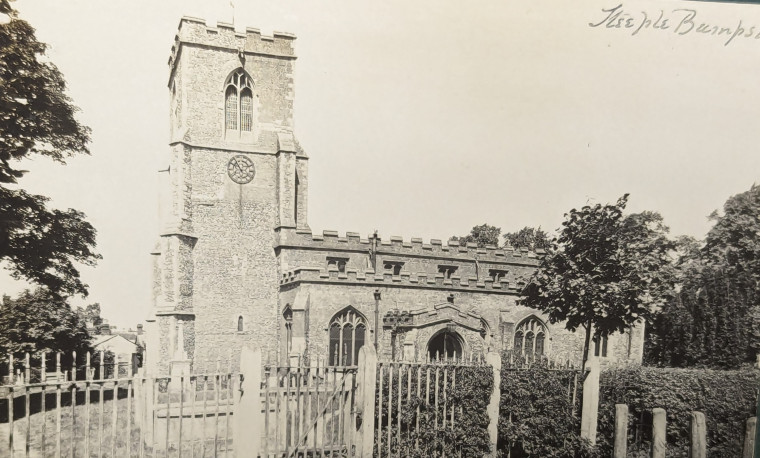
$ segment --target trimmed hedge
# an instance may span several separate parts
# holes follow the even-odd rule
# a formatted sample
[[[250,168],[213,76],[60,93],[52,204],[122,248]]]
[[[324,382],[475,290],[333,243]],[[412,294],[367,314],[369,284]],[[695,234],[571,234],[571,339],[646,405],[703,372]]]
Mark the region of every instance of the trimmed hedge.
[[[511,451],[510,458],[533,457],[595,457],[595,452],[580,436],[580,400],[582,389],[582,379],[578,371],[549,369],[545,362],[536,362],[528,369],[502,369],[500,411],[498,430],[499,441],[498,448],[503,457]],[[576,402],[574,406],[572,392],[575,386],[575,374],[578,374]]]
[[[394,375],[392,388],[393,402],[389,407],[389,375],[387,370],[383,372],[382,391],[376,390],[377,395],[382,394],[381,437],[375,437],[374,457],[388,457],[387,428],[390,423],[392,429],[390,449],[390,456],[401,456],[418,458],[436,456],[482,457],[490,451],[490,443],[488,433],[489,418],[487,414],[487,408],[493,388],[493,374],[491,366],[462,366],[446,365],[426,366],[394,364]],[[438,410],[435,401],[436,369],[438,369]],[[417,396],[417,370],[423,370],[420,374],[420,396]],[[453,408],[455,413],[454,427],[449,419]],[[401,409],[398,408],[399,393],[401,393]],[[378,440],[382,441],[381,450],[377,448]],[[425,396],[427,385],[430,389],[429,396]],[[455,389],[451,388],[455,373]],[[375,430],[379,426],[375,417]],[[401,381],[401,388],[399,391],[399,373]],[[444,368],[447,375],[444,383]]]
[[[751,369],[727,371],[700,369],[685,369],[638,367],[603,370],[600,381],[600,398],[597,446],[605,456],[611,456],[614,431],[614,411],[616,402],[629,405],[629,444],[634,444],[629,455],[636,456],[637,449],[646,450],[651,442],[651,410],[658,407],[667,410],[667,430],[668,456],[688,456],[690,411],[700,411],[706,415],[708,452],[711,457],[741,457],[746,420],[755,415],[758,380],[758,371]]]

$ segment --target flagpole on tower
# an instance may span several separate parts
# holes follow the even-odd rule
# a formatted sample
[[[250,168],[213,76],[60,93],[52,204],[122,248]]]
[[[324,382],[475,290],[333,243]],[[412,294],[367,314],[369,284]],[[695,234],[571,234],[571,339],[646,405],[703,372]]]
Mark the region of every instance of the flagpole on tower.
[[[232,22],[233,28],[235,25],[235,6],[233,2],[231,1],[230,0],[230,5],[232,8]]]

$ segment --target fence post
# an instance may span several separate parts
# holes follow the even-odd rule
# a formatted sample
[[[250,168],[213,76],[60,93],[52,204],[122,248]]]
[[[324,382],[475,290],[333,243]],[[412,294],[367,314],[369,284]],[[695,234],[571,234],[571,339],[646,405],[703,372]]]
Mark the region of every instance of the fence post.
[[[372,458],[373,452],[374,438],[375,400],[377,369],[377,357],[375,349],[370,345],[364,345],[359,349],[358,370],[358,390],[356,404],[361,421],[356,437],[356,441],[357,449],[361,458]]]
[[[262,432],[266,433],[262,419],[261,382],[261,351],[246,346],[241,349],[240,372],[242,376],[234,412],[234,435],[233,444],[235,456],[239,458],[253,456],[258,456],[260,449]]]
[[[757,417],[752,417],[747,420],[743,452],[742,458],[753,458],[754,456],[756,425]]]
[[[665,458],[667,449],[666,432],[666,411],[661,408],[654,408],[652,411],[653,415],[652,436],[652,458]]]
[[[491,452],[490,456],[494,457],[497,453],[497,446],[500,396],[501,366],[501,358],[498,352],[488,352],[486,355],[486,362],[492,367],[493,373],[493,389],[487,409],[489,420],[488,430],[491,447]]]
[[[628,415],[628,406],[625,404],[615,404],[615,420],[614,443],[614,458],[626,458],[627,454]]]
[[[583,383],[583,397],[581,427],[581,437],[588,440],[592,446],[596,444],[599,396],[600,367],[598,358],[589,358],[585,367],[589,370]]]
[[[691,412],[690,425],[690,458],[706,458],[706,426],[704,413],[700,412]]]
[[[754,456],[760,458],[760,428],[755,428],[754,452]],[[756,408],[756,417],[760,415],[760,393],[758,393]]]

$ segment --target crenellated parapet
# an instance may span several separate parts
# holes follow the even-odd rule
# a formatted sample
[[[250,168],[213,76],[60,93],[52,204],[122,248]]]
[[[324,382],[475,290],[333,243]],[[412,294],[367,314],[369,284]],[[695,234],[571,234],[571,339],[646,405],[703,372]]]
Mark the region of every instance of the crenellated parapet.
[[[388,272],[377,273],[371,270],[346,269],[343,273],[336,268],[299,267],[282,274],[280,280],[280,289],[300,284],[319,283],[339,284],[359,286],[405,288],[420,288],[469,292],[483,292],[518,295],[525,285],[524,280],[504,279],[494,280],[489,278],[481,279],[474,277],[466,277],[452,276],[448,278],[441,274],[431,274],[426,272],[410,273],[405,272],[398,275],[393,275]]]
[[[232,24],[217,21],[216,26],[209,26],[204,19],[185,16],[180,21],[179,27],[168,63],[172,71],[177,59],[182,45],[188,44],[235,50],[243,55],[247,54],[256,55],[265,55],[288,59],[295,59],[294,44],[296,36],[290,33],[274,32],[271,36],[263,35],[259,29],[253,28],[246,28],[244,33],[237,32]]]
[[[493,246],[482,248],[473,243],[461,244],[457,241],[444,242],[438,238],[427,241],[416,237],[406,240],[396,235],[386,239],[379,237],[375,240],[373,234],[364,239],[358,232],[347,232],[342,235],[332,230],[324,230],[322,234],[315,234],[308,230],[288,230],[284,229],[276,233],[275,249],[305,249],[314,250],[356,252],[366,253],[372,249],[379,255],[406,257],[422,257],[438,259],[448,259],[475,260],[500,264],[504,263],[528,266],[537,266],[545,254],[544,250],[531,251],[524,249],[500,248]]]

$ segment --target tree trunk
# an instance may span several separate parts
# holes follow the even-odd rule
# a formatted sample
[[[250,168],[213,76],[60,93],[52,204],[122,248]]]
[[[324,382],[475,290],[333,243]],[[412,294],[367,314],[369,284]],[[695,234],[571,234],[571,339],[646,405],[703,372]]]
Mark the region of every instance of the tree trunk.
[[[583,352],[582,369],[582,373],[586,372],[585,371],[586,363],[588,359],[589,347],[590,347],[591,325],[591,320],[585,325],[586,332]]]

